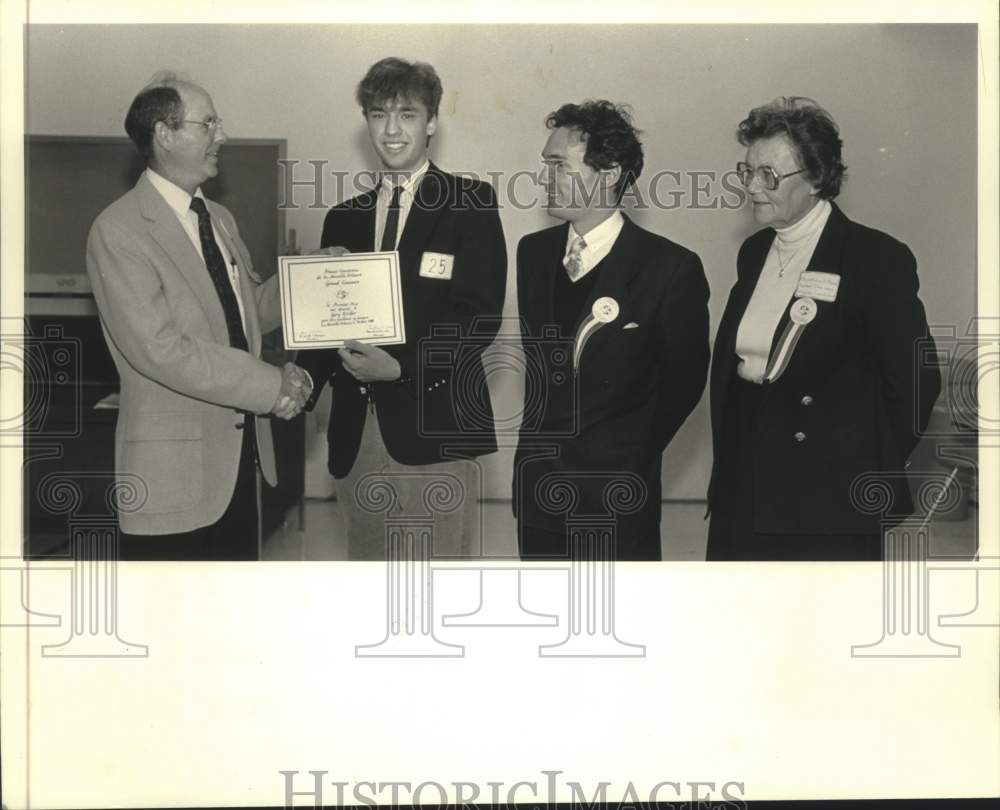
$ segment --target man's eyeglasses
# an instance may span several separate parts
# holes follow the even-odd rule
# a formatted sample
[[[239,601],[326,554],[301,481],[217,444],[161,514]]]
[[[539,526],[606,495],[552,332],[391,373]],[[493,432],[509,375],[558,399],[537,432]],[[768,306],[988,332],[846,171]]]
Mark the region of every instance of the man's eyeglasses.
[[[738,162],[736,168],[739,179],[744,187],[749,187],[755,176],[766,189],[773,191],[777,189],[783,179],[806,171],[806,169],[800,169],[796,171],[784,174],[779,174],[770,166],[762,166],[754,168],[745,162]]]
[[[181,123],[196,124],[202,127],[205,132],[213,132],[213,133],[222,127],[223,121],[221,118],[210,118],[206,120],[196,120],[182,119]]]

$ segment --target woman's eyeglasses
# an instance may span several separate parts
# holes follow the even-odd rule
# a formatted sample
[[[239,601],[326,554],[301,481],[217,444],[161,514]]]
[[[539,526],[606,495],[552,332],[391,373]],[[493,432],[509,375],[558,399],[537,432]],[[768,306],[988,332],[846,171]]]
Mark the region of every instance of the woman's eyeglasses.
[[[805,168],[785,174],[778,174],[772,167],[765,165],[756,168],[745,162],[738,162],[736,169],[740,181],[744,187],[749,187],[755,176],[766,189],[773,191],[777,189],[783,179],[805,172]]]

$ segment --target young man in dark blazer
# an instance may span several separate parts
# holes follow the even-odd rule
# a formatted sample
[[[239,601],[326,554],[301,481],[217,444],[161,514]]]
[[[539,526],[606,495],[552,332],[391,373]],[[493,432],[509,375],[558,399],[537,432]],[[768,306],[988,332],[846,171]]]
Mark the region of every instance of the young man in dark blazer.
[[[442,85],[432,65],[387,58],[372,66],[356,91],[383,174],[377,188],[330,209],[324,222],[321,247],[334,254],[398,249],[406,343],[383,348],[351,342],[342,349],[302,352],[297,362],[312,375],[316,387],[308,407],[312,407],[324,383],[331,382],[333,401],[328,433],[329,464],[347,527],[349,559],[382,559],[386,534],[382,515],[370,513],[358,501],[355,487],[370,472],[388,472],[404,513],[422,512],[421,492],[428,475],[442,474],[461,491],[462,507],[436,516],[433,553],[438,556],[468,556],[478,552],[478,468],[470,459],[496,450],[492,411],[480,354],[497,333],[506,285],[506,250],[494,189],[488,184],[449,175],[428,161],[428,144],[437,127]]]
[[[524,237],[517,252],[518,298],[527,351],[545,336],[559,335],[567,348],[537,351],[547,381],[571,380],[571,385],[551,385],[536,415],[526,393],[524,423],[515,460],[513,496],[522,559],[563,559],[568,555],[569,515],[614,531],[612,542],[597,546],[596,555],[633,560],[660,560],[661,466],[664,449],[701,397],[705,385],[709,358],[707,302],[710,294],[699,256],[676,243],[638,227],[620,211],[621,196],[636,182],[643,165],[642,148],[627,111],[606,101],[563,105],[545,121],[551,133],[542,153],[548,212],[565,223]]]

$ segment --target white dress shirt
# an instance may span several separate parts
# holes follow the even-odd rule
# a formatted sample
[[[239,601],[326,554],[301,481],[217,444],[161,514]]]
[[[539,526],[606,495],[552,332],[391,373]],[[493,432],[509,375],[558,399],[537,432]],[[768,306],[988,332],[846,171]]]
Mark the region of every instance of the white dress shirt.
[[[578,234],[573,224],[569,225],[566,248],[564,256],[569,254],[570,246],[579,235],[583,238],[586,245],[581,252],[581,272],[573,279],[575,283],[585,276],[601,261],[610,253],[624,225],[624,217],[618,209],[614,213],[585,234]]]
[[[741,378],[756,383],[763,382],[775,332],[783,314],[791,301],[802,273],[808,265],[832,209],[828,201],[820,200],[802,219],[788,227],[775,229],[776,234],[737,332],[736,352],[740,359],[737,372]]]
[[[183,189],[160,175],[148,167],[145,175],[174,212],[198,253],[204,262],[198,222],[198,216],[190,207],[192,196]],[[227,266],[229,279],[235,295],[244,332],[246,332],[246,322],[239,280],[239,271],[234,257],[232,257],[224,241],[217,230],[213,220],[213,234]],[[204,199],[201,189],[197,188],[194,196]]]
[[[412,205],[417,187],[429,168],[429,161],[425,160],[422,166],[401,183],[393,183],[390,174],[383,175],[377,194],[375,235],[374,250],[379,250],[381,245],[386,223],[388,209],[395,185],[401,185],[399,204],[399,216],[396,234],[396,248],[403,233],[406,221]]]

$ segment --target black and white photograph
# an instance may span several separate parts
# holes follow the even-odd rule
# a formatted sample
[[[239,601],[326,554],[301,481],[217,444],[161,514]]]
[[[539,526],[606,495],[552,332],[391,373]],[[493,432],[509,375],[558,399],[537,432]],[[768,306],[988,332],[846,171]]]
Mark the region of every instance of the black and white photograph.
[[[0,682],[4,808],[386,805],[750,806],[768,800],[979,800],[1000,794],[1000,559],[996,507],[1000,371],[997,9],[976,0],[902,13],[853,2],[821,11],[780,3],[614,9],[591,4],[483,10],[449,3],[348,10],[305,1],[281,9],[239,2],[152,4],[3,2],[2,539],[0,543]]]

